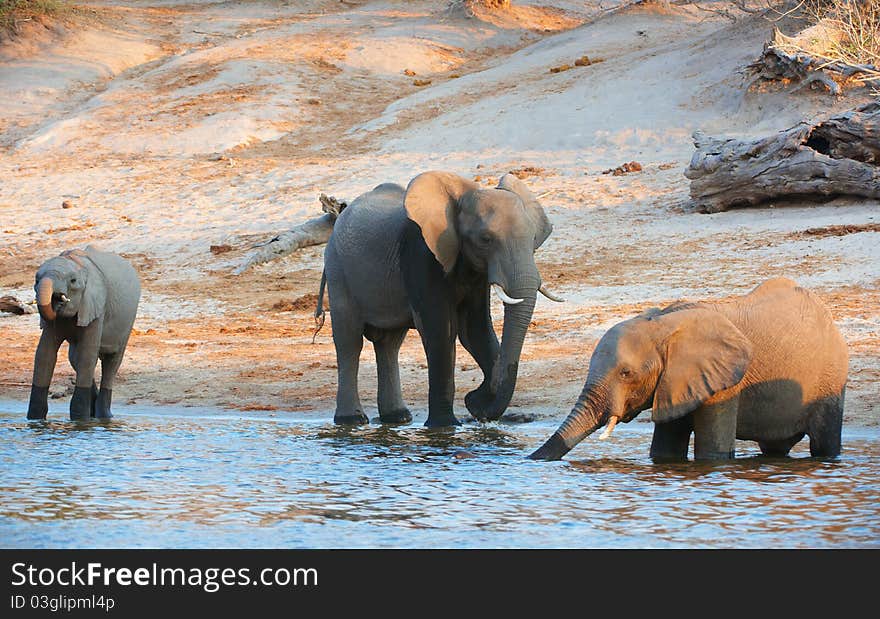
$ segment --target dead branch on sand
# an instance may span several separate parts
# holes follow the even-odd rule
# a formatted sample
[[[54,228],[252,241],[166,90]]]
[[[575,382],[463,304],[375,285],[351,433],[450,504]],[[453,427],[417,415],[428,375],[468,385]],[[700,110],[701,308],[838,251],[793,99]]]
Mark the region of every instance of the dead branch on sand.
[[[803,122],[778,134],[752,141],[708,137],[699,131],[694,134],[696,150],[684,175],[691,180],[690,195],[703,212],[719,212],[732,207],[751,205],[782,197],[848,195],[880,199],[880,103],[872,102],[813,125]]]
[[[326,243],[329,239],[335,221],[340,212],[348,205],[344,202],[340,202],[335,198],[321,194],[319,198],[324,215],[309,220],[291,229],[276,236],[264,243],[253,246],[259,249],[255,252],[241,265],[235,269],[234,274],[239,275],[254,265],[268,262],[284,256],[302,248]]]
[[[748,66],[755,74],[754,82],[762,79],[773,80],[787,80],[798,82],[797,90],[816,82],[823,84],[834,96],[841,93],[841,82],[851,79],[861,83],[877,82],[880,78],[880,67],[870,64],[859,64],[822,51],[814,43],[820,36],[832,40],[835,33],[829,33],[826,24],[819,23],[793,37],[787,36],[774,27],[772,39],[766,43],[761,57]],[[814,41],[812,46],[807,45],[804,40]]]
[[[7,295],[0,297],[0,312],[4,312],[19,315],[36,313],[37,310],[35,306],[24,303],[12,296]]]

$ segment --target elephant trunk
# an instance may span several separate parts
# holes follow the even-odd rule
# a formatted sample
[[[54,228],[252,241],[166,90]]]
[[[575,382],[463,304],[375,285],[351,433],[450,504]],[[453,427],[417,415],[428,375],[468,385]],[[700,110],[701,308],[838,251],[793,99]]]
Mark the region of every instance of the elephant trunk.
[[[508,293],[517,299],[517,303],[504,303],[504,320],[500,352],[493,379],[493,389],[495,396],[489,407],[486,417],[489,420],[495,420],[501,417],[510,402],[516,385],[519,361],[524,341],[532,316],[536,301],[538,284],[533,287],[516,287]]]
[[[602,404],[606,400],[601,394],[601,389],[587,381],[577,401],[568,416],[550,438],[537,450],[528,457],[534,460],[559,460],[582,440],[600,428],[608,420],[607,407]]]
[[[36,290],[37,304],[39,312],[42,318],[47,321],[54,321],[56,317],[56,313],[53,308],[52,301],[54,291],[52,277],[46,276],[39,280]]]

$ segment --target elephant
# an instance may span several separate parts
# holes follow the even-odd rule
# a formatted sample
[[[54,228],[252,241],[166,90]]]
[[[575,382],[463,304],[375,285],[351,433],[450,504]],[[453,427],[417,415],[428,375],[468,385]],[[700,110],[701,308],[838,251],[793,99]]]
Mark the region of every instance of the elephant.
[[[628,422],[650,407],[655,428],[649,455],[656,461],[687,460],[690,435],[694,435],[694,459],[719,460],[735,458],[735,439],[756,441],[764,455],[785,456],[805,435],[809,435],[811,456],[836,458],[841,448],[841,430],[848,365],[847,345],[819,297],[786,278],[767,280],[745,295],[717,301],[677,303],[663,309],[653,308],[606,331],[591,356],[587,378],[579,398],[562,424],[530,458],[538,460],[558,460],[588,435],[607,424],[603,439],[608,437],[619,419]]]
[[[481,368],[483,382],[465,397],[466,407],[477,420],[497,420],[504,412],[514,392],[520,354],[539,290],[550,299],[560,300],[544,289],[533,255],[553,229],[540,203],[520,179],[510,173],[501,178],[496,188],[484,189],[477,183],[449,172],[428,171],[413,178],[406,188],[392,183],[381,184],[354,200],[339,216],[325,250],[324,280],[329,292],[333,339],[337,357],[338,381],[334,422],[341,424],[368,424],[358,393],[359,357],[365,337],[374,344],[378,378],[377,401],[381,423],[407,423],[413,419],[401,396],[398,353],[408,329],[418,329],[428,364],[428,427],[459,425],[453,412],[456,336]],[[500,346],[492,325],[489,290],[494,289],[504,303],[504,324]]]
[[[45,419],[48,412],[48,393],[60,346],[66,340],[69,345],[69,360],[76,373],[75,389],[70,404],[70,419],[77,420],[96,418],[112,418],[111,403],[114,380],[122,360],[134,322],[140,297],[140,284],[137,272],[130,263],[116,254],[100,251],[90,245],[83,250],[77,249],[65,251],[43,263],[36,272],[35,289],[42,333],[36,350],[27,419]],[[99,357],[101,361],[101,383],[99,392],[94,381],[96,365]]]

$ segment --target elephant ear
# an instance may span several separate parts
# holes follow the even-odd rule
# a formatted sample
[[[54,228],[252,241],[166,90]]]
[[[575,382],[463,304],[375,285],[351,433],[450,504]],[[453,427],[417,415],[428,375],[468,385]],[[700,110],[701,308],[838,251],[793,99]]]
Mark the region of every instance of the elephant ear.
[[[453,269],[459,253],[460,243],[456,223],[460,200],[466,193],[477,190],[481,187],[476,183],[449,172],[429,171],[416,176],[408,185],[404,200],[405,209],[409,218],[419,226],[426,244],[447,274]]]
[[[735,325],[720,313],[703,308],[678,311],[652,318],[661,322],[668,322],[673,331],[666,341],[662,370],[654,396],[652,418],[655,423],[662,423],[679,418],[695,410],[714,394],[737,385],[745,375],[752,357],[752,344]]]
[[[107,285],[101,269],[101,253],[89,246],[84,254],[79,254],[87,260],[81,260],[84,269],[88,274],[81,304],[77,316],[77,326],[86,327],[98,318],[103,317],[107,298]]]
[[[511,173],[507,173],[499,181],[497,188],[513,192],[518,195],[525,205],[526,210],[536,229],[535,246],[536,251],[543,244],[552,232],[552,226],[544,210],[534,195],[518,177]]]

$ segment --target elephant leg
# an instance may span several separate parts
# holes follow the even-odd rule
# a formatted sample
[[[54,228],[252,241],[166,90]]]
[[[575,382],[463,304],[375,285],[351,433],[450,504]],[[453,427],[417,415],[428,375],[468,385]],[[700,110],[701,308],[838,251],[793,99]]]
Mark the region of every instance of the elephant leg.
[[[804,437],[805,433],[800,433],[792,437],[780,440],[758,441],[759,446],[763,454],[767,456],[778,457],[783,457],[787,456],[791,449]]]
[[[343,286],[334,280],[330,287],[330,301],[333,339],[337,358],[337,385],[336,408],[333,422],[343,425],[356,425],[370,423],[359,400],[358,385],[358,376],[360,355],[363,345],[364,324],[360,320],[353,304]]]
[[[71,366],[77,373],[78,358],[76,342],[71,341],[68,345],[68,359]],[[90,395],[90,417],[94,418],[96,414],[95,408],[98,395],[98,390],[94,380],[93,379]]]
[[[123,359],[124,351],[117,352],[100,356],[102,370],[100,391],[97,394],[96,407],[96,412],[95,416],[98,418],[108,419],[113,417],[111,410],[112,394],[113,387],[116,375]]]
[[[441,306],[436,313],[432,313],[426,322],[417,312],[415,316],[415,323],[421,337],[427,360],[429,380],[429,411],[425,426],[430,427],[438,427],[460,425],[453,411],[454,392],[455,341],[454,315],[449,307]]]
[[[810,448],[811,456],[818,457],[835,457],[839,455],[841,450],[841,434],[845,392],[841,391],[840,396],[834,396],[817,401],[808,406],[808,416],[809,420],[807,433],[810,438]]]
[[[399,351],[407,333],[408,329],[386,330],[374,341],[374,348],[377,366],[378,389],[377,396],[379,413],[382,423],[408,423],[413,419],[403,400],[400,381],[398,359]]]
[[[491,320],[488,288],[480,287],[472,292],[460,306],[458,319],[459,331],[459,339],[464,347],[471,355],[481,368],[484,378],[480,385],[465,396],[465,404],[469,412],[477,419],[485,419],[489,407],[495,398],[495,394],[492,383],[493,372],[498,359],[500,348]]]
[[[47,326],[43,330],[35,354],[34,366],[31,391],[27,415],[27,419],[45,419],[48,412],[48,398],[49,388],[57,360],[57,354],[63,339],[57,335],[53,329]]]
[[[94,380],[101,337],[103,319],[97,319],[84,328],[74,344],[75,348],[75,361],[76,381],[73,395],[70,405],[70,419],[75,420],[89,419],[92,415]]]
[[[688,448],[693,427],[693,420],[691,414],[686,416],[667,422],[655,424],[650,452],[650,456],[655,462],[672,461],[687,461]]]
[[[417,225],[410,221],[410,226],[401,248],[402,275],[413,313],[413,321],[420,334],[427,359],[429,379],[429,413],[425,425],[429,427],[450,426],[459,424],[453,412],[454,387],[455,341],[458,332],[457,313],[452,303],[456,295],[453,277],[447,278],[442,268],[423,241]]]
[[[694,440],[694,454],[696,460],[718,460],[731,459],[735,457],[736,426],[739,401],[739,396],[737,395],[725,401],[709,404],[704,404],[693,413]]]

